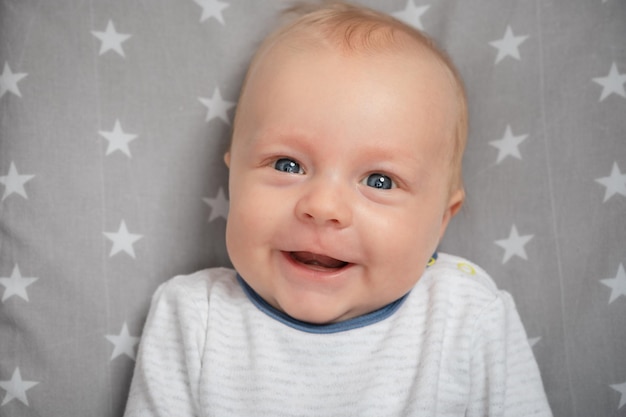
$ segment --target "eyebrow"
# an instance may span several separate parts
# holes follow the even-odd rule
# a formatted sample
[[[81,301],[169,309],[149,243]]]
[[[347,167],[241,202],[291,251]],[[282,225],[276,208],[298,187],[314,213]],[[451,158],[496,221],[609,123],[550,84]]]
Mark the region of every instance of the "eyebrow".
[[[271,141],[273,142],[286,143],[302,148],[305,150],[313,150],[317,144],[315,142],[315,138],[309,135],[297,131],[297,128],[290,129],[274,128],[260,130],[251,138],[252,146],[261,146]]]

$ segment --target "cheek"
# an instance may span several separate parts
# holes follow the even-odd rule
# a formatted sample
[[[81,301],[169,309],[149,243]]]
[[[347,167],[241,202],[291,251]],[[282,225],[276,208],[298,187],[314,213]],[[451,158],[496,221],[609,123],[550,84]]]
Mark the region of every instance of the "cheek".
[[[420,214],[418,209],[388,214],[384,216],[370,213],[369,220],[364,222],[363,232],[369,244],[367,245],[368,257],[378,260],[380,266],[399,274],[405,274],[413,272],[418,268],[426,264],[436,249],[439,238],[441,219],[426,213]]]
[[[233,184],[230,203],[230,207],[226,231],[227,246],[232,258],[236,258],[236,252],[250,252],[254,251],[255,246],[271,238],[273,227],[279,219],[285,217],[285,204],[263,187],[255,183],[240,180]]]
[[[231,207],[226,227],[226,248],[230,261],[236,270],[244,276],[248,280],[252,279],[254,270],[253,265],[257,264],[261,258],[261,253],[259,250],[266,234],[263,229],[264,223],[256,217],[256,210],[247,209],[234,203]]]
[[[245,183],[239,180],[231,178],[230,189],[230,198],[229,213],[226,228],[226,244],[228,252],[232,262],[236,264],[238,260],[247,257],[250,250],[250,238],[257,235],[257,226],[262,223],[256,219],[259,213],[257,210],[251,209],[255,196],[250,194],[246,187]]]

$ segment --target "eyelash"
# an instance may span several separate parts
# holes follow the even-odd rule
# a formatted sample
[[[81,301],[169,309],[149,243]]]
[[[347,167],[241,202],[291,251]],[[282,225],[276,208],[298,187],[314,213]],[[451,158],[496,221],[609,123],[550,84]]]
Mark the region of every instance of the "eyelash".
[[[388,175],[376,172],[368,175],[360,182],[369,187],[382,190],[389,190],[397,187],[397,184]],[[277,171],[286,173],[303,175],[305,173],[301,166],[301,164],[295,160],[290,158],[278,158],[272,163],[272,167]]]

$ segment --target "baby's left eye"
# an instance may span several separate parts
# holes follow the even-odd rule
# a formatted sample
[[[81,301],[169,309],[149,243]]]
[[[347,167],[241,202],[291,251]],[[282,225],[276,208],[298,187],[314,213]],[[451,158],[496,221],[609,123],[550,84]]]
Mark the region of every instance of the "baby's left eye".
[[[374,188],[387,190],[395,187],[395,185],[391,178],[383,174],[377,173],[373,173],[368,176],[365,180],[366,185]]]
[[[304,173],[300,164],[294,160],[289,158],[280,158],[274,162],[274,169],[279,171],[288,173],[293,174],[302,174]]]

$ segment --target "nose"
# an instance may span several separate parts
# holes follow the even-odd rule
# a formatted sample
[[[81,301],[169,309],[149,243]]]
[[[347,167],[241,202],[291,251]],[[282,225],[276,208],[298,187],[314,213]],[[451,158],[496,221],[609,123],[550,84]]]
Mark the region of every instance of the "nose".
[[[303,187],[303,191],[298,200],[295,208],[297,218],[304,222],[311,223],[321,226],[329,226],[341,229],[349,226],[352,222],[353,209],[349,199],[350,190],[340,185],[337,180],[325,178],[319,178],[309,182]]]

